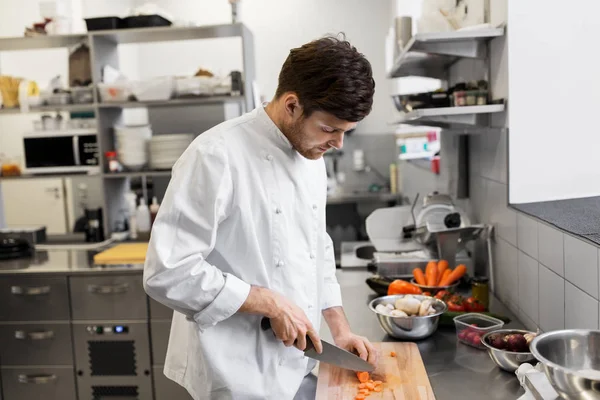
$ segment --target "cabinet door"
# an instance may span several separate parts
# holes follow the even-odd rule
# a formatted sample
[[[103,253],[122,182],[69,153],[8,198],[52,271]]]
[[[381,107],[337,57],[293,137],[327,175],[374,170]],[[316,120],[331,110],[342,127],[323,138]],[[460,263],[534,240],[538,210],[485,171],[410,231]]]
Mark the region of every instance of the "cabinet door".
[[[69,303],[67,281],[66,277],[1,277],[0,282],[0,321],[30,321],[69,320]]]
[[[67,321],[66,323],[45,323],[11,324],[0,325],[0,357],[3,366],[20,366],[43,365],[70,366],[74,365],[72,348],[71,327]]]
[[[46,399],[77,400],[74,373],[74,367],[42,367],[40,368],[3,368],[1,372],[3,392],[6,400],[32,399]]]
[[[148,319],[147,302],[147,297],[143,288],[141,275],[109,275],[111,276],[74,277],[70,278],[73,320],[111,320],[144,319]]]
[[[171,325],[171,321],[151,321],[152,352],[153,357],[152,359],[153,365],[161,365],[165,363],[166,353],[167,351]]]
[[[187,391],[187,390],[175,382],[166,377],[163,372],[163,366],[153,366],[153,372],[155,392],[155,400],[192,400],[192,398]]]
[[[49,234],[64,234],[68,233],[63,181],[59,178],[45,179],[32,179],[9,181],[3,181],[1,194],[3,198],[5,221],[8,227],[36,226],[45,225]]]

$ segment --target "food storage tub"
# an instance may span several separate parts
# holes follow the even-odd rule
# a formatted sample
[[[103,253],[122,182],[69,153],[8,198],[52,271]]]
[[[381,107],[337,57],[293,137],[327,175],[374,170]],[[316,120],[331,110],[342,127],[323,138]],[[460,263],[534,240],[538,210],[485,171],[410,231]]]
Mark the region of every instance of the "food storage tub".
[[[131,82],[115,82],[110,84],[104,83],[99,83],[98,86],[99,95],[102,102],[127,102],[132,94],[131,86]]]
[[[70,89],[71,91],[72,100],[74,104],[88,104],[93,103],[93,86],[88,86],[86,87],[73,87]]]
[[[487,349],[481,342],[481,337],[485,334],[492,331],[500,329],[504,326],[504,321],[491,317],[484,314],[476,313],[468,313],[454,318],[457,336],[458,341],[473,347],[480,349]]]
[[[200,76],[194,76],[192,77],[183,77],[175,79],[175,93],[177,97],[194,96],[205,96],[212,95],[214,91],[214,87],[218,84],[214,77]]]
[[[133,82],[132,89],[133,94],[138,101],[164,101],[168,100],[172,97],[174,90],[174,81],[173,77],[162,77],[158,78],[154,78]]]
[[[46,104],[51,105],[62,105],[69,104],[71,101],[71,94],[66,92],[61,92],[59,93],[50,93],[46,94],[45,100]]]

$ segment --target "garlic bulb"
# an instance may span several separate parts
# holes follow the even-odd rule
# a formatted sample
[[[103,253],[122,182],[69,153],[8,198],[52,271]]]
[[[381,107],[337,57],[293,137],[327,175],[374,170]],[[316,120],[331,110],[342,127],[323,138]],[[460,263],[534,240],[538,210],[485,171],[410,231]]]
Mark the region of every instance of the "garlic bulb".
[[[535,337],[539,334],[539,328],[538,331],[535,333],[529,333],[522,335],[525,337],[527,344],[527,345],[531,344],[531,343]]]
[[[425,300],[421,302],[418,315],[421,316],[425,316],[433,314],[435,314],[436,310],[432,307],[433,301],[431,300]]]
[[[389,303],[385,305],[387,306],[386,307],[391,310],[395,310],[395,308],[394,304]]]
[[[386,315],[390,315],[391,311],[389,308],[382,304],[380,304],[376,306],[375,310],[379,313]]]
[[[394,317],[408,317],[408,315],[404,312],[400,310],[395,310],[391,311],[391,316]]]

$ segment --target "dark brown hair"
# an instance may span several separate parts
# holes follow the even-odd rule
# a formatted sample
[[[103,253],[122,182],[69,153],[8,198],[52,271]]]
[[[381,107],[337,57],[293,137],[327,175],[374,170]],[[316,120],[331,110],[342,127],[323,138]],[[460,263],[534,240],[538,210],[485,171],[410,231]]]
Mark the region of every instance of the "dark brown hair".
[[[295,92],[304,110],[304,116],[308,117],[314,111],[322,111],[332,114],[343,121],[356,122],[360,121],[370,113],[372,107],[375,83],[372,77],[372,69],[369,61],[346,40],[329,36],[311,42],[291,50],[281,69],[278,85],[275,97],[278,98],[286,92]]]

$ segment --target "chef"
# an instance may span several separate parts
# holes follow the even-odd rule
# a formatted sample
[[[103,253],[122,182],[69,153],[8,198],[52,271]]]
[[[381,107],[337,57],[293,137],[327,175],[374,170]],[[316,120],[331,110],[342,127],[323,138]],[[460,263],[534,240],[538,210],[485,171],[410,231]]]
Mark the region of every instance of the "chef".
[[[336,278],[333,244],[326,231],[326,174],[323,155],[327,150],[342,148],[344,133],[354,128],[371,110],[375,85],[370,64],[348,41],[334,37],[325,37],[291,50],[280,72],[277,90],[273,100],[240,117],[222,123],[198,136],[173,167],[172,177],[153,227],[144,272],[144,287],[149,296],[174,310],[164,374],[184,387],[195,400],[220,399],[264,400],[315,399],[315,377],[310,372],[316,363],[302,354],[309,336],[319,353],[323,348],[318,334],[322,315],[326,322],[336,345],[355,353],[372,364],[376,363],[376,351],[367,339],[352,333],[342,307],[340,288]],[[272,330],[261,330],[262,318],[270,319]]]

